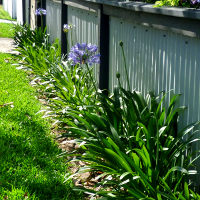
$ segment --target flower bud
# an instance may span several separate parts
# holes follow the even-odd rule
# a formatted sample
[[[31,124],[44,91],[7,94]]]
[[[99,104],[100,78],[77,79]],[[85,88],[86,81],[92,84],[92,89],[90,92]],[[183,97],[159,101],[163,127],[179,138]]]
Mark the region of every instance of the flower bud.
[[[121,78],[120,77],[120,73],[118,71],[116,74],[117,79]]]
[[[120,40],[119,44],[122,48],[123,45],[123,42],[121,41]]]

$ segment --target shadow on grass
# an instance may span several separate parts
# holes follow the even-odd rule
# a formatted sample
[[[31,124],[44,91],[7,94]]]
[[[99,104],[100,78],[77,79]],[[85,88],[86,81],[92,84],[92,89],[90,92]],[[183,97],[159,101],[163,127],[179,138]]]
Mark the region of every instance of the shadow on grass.
[[[2,124],[1,117],[2,117],[0,113],[0,182],[0,186],[11,190],[12,187],[19,188],[21,187],[26,188],[28,193],[33,194],[39,199],[43,200],[48,199],[65,199],[76,200],[81,199],[79,194],[75,194],[72,190],[71,182],[64,183],[64,175],[67,173],[66,164],[63,159],[58,157],[60,151],[52,139],[48,134],[49,129],[48,124],[39,116],[25,112],[15,113],[12,110],[11,113],[7,115],[6,123],[9,126],[5,127],[5,123]],[[10,112],[5,110],[11,108],[1,108],[2,113],[8,113]]]

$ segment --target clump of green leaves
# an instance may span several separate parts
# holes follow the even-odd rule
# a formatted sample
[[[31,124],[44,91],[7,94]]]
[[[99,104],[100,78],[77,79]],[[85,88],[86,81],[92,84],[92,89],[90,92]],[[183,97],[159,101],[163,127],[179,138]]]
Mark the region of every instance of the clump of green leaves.
[[[48,49],[51,45],[51,43],[49,41],[49,34],[46,34],[46,27],[44,30],[39,27],[33,30],[31,29],[30,25],[24,24],[26,25],[21,25],[17,24],[15,27],[14,40],[14,42],[17,47],[17,49],[23,49],[27,46],[25,45],[33,45],[39,47],[37,48],[42,47],[46,49]]]
[[[31,70],[33,72],[38,76],[42,77],[43,75],[47,74],[49,69],[53,63],[54,63],[58,64],[61,60],[61,50],[60,45],[58,40],[56,40],[54,44],[53,44],[47,48],[44,46],[38,47],[35,43],[27,44],[29,43],[24,43],[23,48],[18,48],[18,52],[21,54],[17,56],[19,60],[22,60],[19,65],[23,68],[27,70]]]
[[[165,100],[166,94],[157,97],[150,92],[145,99],[138,91],[131,92],[130,83],[127,91],[121,87],[120,81],[120,77],[118,74],[119,86],[115,90],[113,95],[107,96],[102,93],[98,93],[97,95],[100,102],[98,106],[93,105],[93,110],[83,109],[79,111],[73,110],[68,110],[65,120],[66,124],[70,125],[66,134],[62,137],[75,137],[77,143],[79,143],[85,154],[76,154],[76,160],[85,161],[88,165],[80,169],[79,173],[87,171],[94,173],[100,173],[98,186],[102,188],[98,191],[90,190],[82,188],[77,189],[105,197],[108,199],[170,199],[197,199],[200,197],[188,188],[188,184],[189,180],[189,176],[197,173],[194,167],[194,161],[198,159],[199,155],[195,157],[195,153],[191,150],[193,145],[198,141],[197,135],[198,131],[194,131],[198,124],[191,124],[182,130],[178,131],[178,118],[180,113],[184,111],[185,107],[177,107],[176,104],[179,95],[174,95],[171,99],[169,106],[165,105]],[[124,59],[125,61],[125,56],[123,48],[123,42],[120,42]],[[125,63],[125,71],[127,74],[126,63]]]
[[[47,29],[43,30],[39,27],[32,31],[29,25],[20,26],[22,25],[17,25],[15,28],[15,35],[14,39],[16,46],[17,50],[20,54],[17,56],[20,62],[20,65],[24,68],[31,71],[35,72],[35,74],[42,76],[49,70],[49,65],[50,67],[52,63],[59,63],[61,60],[61,47],[58,40],[57,39],[53,45],[49,41],[49,36],[50,35],[46,34],[46,30]]]
[[[177,132],[177,119],[179,114],[184,108],[182,107],[176,108],[177,94],[173,97],[168,108],[162,104],[164,104],[165,95],[160,99],[151,94],[147,95],[145,100],[142,95],[136,91],[131,92],[120,88],[115,90],[114,96],[110,97],[99,94],[101,101],[100,108],[96,108],[95,112],[92,113],[85,110],[81,112],[81,117],[73,111],[68,114],[72,116],[76,119],[74,124],[70,123],[72,126],[65,136],[70,134],[77,138],[78,143],[84,144],[85,153],[78,156],[75,160],[84,160],[89,165],[80,169],[80,173],[87,171],[98,172],[102,172],[101,182],[96,185],[102,185],[102,190],[97,192],[89,190],[85,191],[115,199],[128,199],[132,198],[137,199],[178,199],[185,195],[183,188],[187,186],[189,175],[197,172],[191,169],[194,160],[189,159],[193,155],[191,151],[191,145],[197,141],[195,132],[191,133],[197,124],[193,124]],[[190,199],[196,199],[191,192]]]
[[[160,0],[162,1],[157,1],[155,2],[155,6],[154,7],[171,6],[176,7],[174,6],[179,6],[179,0]]]
[[[25,26],[16,26],[15,38],[17,49],[21,54],[17,56],[20,61],[20,68],[31,71],[34,78],[32,82],[36,83],[41,95],[45,94],[47,98],[46,102],[51,109],[50,113],[48,109],[48,116],[53,113],[56,117],[61,124],[64,124],[63,120],[59,120],[61,118],[65,115],[65,111],[70,108],[79,110],[84,106],[89,106],[96,101],[94,97],[95,93],[95,89],[92,84],[89,78],[89,72],[81,66],[77,65],[73,66],[61,56],[61,50],[60,45],[57,39],[54,44],[49,44],[48,35],[45,34],[45,31],[42,32],[40,28],[34,29],[36,30],[31,30],[29,26],[25,25]],[[92,68],[89,70],[92,71]]]

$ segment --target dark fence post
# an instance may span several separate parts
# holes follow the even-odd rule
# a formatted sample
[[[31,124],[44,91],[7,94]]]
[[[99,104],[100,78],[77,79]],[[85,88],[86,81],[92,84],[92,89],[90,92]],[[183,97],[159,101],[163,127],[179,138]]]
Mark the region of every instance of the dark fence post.
[[[68,15],[67,17],[68,11],[68,7],[65,3],[64,5],[64,1],[62,0],[61,5],[61,50],[62,54],[66,54],[67,52],[67,40],[66,35],[63,31],[63,25],[68,23]]]
[[[101,90],[105,90],[106,92],[107,93],[109,85],[109,16],[104,14],[103,13],[103,7],[101,4],[101,9],[100,26],[100,55],[101,53],[100,62],[100,66],[99,83],[99,87]]]
[[[24,0],[22,0],[22,16],[23,20],[21,21],[23,21],[23,25],[25,25],[27,23],[26,20],[26,1]]]
[[[41,5],[42,8],[45,9],[46,9],[46,0],[42,0]],[[43,19],[43,27],[46,27],[46,16],[44,14]],[[47,12],[48,12],[48,11],[47,10]]]
[[[31,16],[31,0],[28,0],[29,4],[28,9],[28,23],[30,26]]]

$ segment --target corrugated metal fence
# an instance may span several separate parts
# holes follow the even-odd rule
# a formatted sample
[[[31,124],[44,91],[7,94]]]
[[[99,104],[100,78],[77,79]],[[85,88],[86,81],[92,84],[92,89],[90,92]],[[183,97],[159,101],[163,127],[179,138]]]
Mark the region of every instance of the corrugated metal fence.
[[[200,120],[200,77],[199,79],[200,71],[200,61],[199,57],[200,45],[200,40],[197,38],[193,38],[170,32],[147,27],[133,23],[129,23],[114,17],[110,17],[110,64],[109,87],[112,91],[117,82],[116,75],[117,71],[121,74],[122,80],[126,79],[121,49],[119,47],[119,42],[121,39],[124,43],[125,53],[127,62],[129,77],[132,89],[136,89],[146,95],[148,91],[154,91],[157,95],[162,91],[168,91],[173,90],[175,94],[179,93],[183,94],[181,98],[180,104],[188,107],[184,122],[189,123]],[[126,80],[122,84],[127,87]]]

